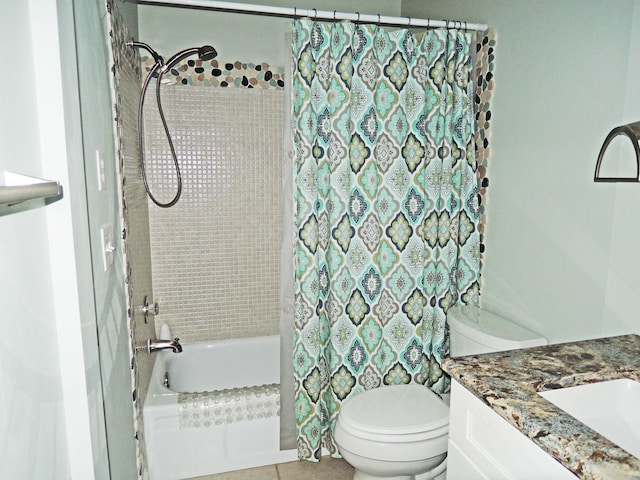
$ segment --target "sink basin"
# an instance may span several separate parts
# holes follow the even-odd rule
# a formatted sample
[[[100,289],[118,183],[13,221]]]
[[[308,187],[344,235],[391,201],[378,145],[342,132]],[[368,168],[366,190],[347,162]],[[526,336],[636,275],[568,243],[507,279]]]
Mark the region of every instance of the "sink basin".
[[[640,382],[628,379],[618,379],[579,386],[563,388],[538,393],[543,397],[611,441],[636,457],[640,457]]]

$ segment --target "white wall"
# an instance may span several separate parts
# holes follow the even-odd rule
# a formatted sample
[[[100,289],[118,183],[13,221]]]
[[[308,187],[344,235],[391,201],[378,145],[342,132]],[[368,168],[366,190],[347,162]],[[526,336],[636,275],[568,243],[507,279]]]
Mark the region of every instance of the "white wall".
[[[630,53],[631,38],[638,49],[638,1],[555,0],[474,0],[403,0],[403,14],[483,22],[495,27],[498,33],[492,131],[487,246],[484,279],[483,300],[520,316],[521,320],[555,342],[613,334],[640,328],[640,321],[631,316],[638,308],[633,293],[640,289],[640,277],[633,268],[640,262],[631,242],[640,232],[640,227],[633,217],[640,186],[595,184],[591,179],[600,147],[609,129],[640,116],[640,108],[624,109],[633,100],[638,101],[637,78],[627,74],[639,52]],[[636,26],[632,32],[635,6]]]

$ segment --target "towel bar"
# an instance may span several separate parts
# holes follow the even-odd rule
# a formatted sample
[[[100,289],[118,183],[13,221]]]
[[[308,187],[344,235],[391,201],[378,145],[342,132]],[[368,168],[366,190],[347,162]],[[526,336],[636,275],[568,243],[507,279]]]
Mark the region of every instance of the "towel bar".
[[[4,171],[4,181],[0,186],[0,206],[12,206],[19,203],[39,199],[57,199],[61,197],[62,193],[62,186],[57,182]]]

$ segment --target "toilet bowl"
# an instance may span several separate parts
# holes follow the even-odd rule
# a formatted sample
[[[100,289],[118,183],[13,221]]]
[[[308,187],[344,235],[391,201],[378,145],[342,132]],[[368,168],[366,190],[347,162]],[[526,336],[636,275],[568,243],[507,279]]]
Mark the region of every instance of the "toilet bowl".
[[[334,430],[334,439],[343,458],[355,468],[354,480],[445,480],[449,412],[448,403],[423,385],[409,384],[405,385],[384,386],[355,395],[343,402]],[[451,308],[446,317],[450,330],[450,344],[451,356],[469,355],[544,345],[548,343],[545,338],[495,313],[473,306]]]
[[[443,472],[446,462],[448,430],[449,408],[441,398],[426,387],[418,384],[408,384],[379,387],[354,396],[343,402],[334,431],[334,438],[340,453],[355,469],[354,480],[409,480],[430,478],[425,473],[437,469]]]

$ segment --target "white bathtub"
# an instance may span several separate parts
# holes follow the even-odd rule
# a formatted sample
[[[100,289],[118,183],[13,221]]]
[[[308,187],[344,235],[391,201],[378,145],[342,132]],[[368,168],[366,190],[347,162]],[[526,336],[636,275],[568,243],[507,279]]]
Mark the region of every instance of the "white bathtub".
[[[183,345],[183,352],[178,355],[166,350],[157,354],[144,410],[144,427],[150,480],[175,480],[297,460],[296,450],[279,451],[279,394],[276,387],[279,382],[279,336],[260,337],[219,341],[210,343]],[[164,374],[168,373],[170,389],[163,386]],[[197,394],[184,392],[206,392]]]

